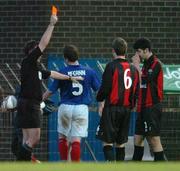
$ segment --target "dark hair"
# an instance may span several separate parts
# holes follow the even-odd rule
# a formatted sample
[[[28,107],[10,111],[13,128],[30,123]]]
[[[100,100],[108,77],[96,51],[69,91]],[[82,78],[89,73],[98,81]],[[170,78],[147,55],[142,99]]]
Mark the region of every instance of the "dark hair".
[[[112,43],[112,47],[115,51],[117,55],[125,55],[127,51],[127,42],[123,39],[119,37],[118,37],[114,39]]]
[[[73,45],[66,45],[63,50],[64,58],[67,59],[69,60],[67,61],[74,62],[77,60],[78,60],[79,56],[79,51],[77,47]]]
[[[148,50],[151,51],[151,41],[147,38],[140,38],[137,40],[136,41],[133,46],[133,47],[135,50],[140,49],[145,50],[146,48],[150,49]]]
[[[33,50],[34,47],[38,45],[38,42],[34,40],[29,40],[31,41],[28,41],[24,47],[24,51],[25,55],[28,55],[31,50]]]

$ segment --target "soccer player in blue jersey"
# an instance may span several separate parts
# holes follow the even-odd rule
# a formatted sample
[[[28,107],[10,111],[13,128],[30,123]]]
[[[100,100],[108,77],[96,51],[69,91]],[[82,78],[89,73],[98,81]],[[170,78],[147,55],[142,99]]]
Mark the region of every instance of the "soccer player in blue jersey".
[[[65,81],[55,80],[54,81],[48,91],[46,91],[43,97],[44,99],[48,98],[51,94],[55,93],[60,88],[60,95],[61,99],[59,108],[58,113],[58,126],[59,140],[58,144],[61,160],[68,160],[68,149],[69,151],[68,141],[70,136],[71,152],[70,151],[71,161],[76,161],[76,162],[80,161],[80,143],[82,137],[87,137],[88,125],[88,106],[92,100],[92,90],[97,91],[100,86],[100,81],[97,76],[96,72],[89,67],[83,66],[79,64],[78,60],[79,56],[79,52],[77,47],[73,45],[67,45],[64,49],[64,58],[67,64],[67,66],[61,69],[59,72],[66,74],[70,76],[80,76],[84,78],[84,80],[77,83],[73,83],[69,81]]]

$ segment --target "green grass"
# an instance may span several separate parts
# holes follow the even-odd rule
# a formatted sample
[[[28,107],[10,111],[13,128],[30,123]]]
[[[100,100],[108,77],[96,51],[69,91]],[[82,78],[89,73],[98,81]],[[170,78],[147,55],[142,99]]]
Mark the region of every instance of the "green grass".
[[[147,162],[135,163],[131,162],[115,163],[83,163],[57,163],[53,163],[47,162],[39,164],[25,163],[5,162],[1,162],[0,165],[0,171],[157,171],[180,171],[180,162],[167,162],[161,163]]]

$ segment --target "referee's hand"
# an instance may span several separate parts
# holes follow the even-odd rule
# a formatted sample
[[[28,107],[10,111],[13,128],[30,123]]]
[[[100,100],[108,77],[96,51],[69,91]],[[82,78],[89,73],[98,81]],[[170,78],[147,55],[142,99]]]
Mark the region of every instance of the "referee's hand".
[[[70,80],[75,83],[80,83],[78,82],[84,80],[84,78],[80,76],[74,76],[70,77]]]

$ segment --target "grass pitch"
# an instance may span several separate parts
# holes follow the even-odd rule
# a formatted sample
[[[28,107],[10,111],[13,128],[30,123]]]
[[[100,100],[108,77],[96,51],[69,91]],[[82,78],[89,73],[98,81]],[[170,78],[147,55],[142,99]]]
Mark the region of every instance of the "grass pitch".
[[[46,162],[39,164],[25,163],[5,162],[1,162],[0,165],[0,171],[157,171],[180,171],[180,162],[161,162],[163,163],[147,162],[135,163],[131,162],[113,163],[92,163],[94,162],[88,163],[83,163],[85,162],[79,163],[54,163]]]

